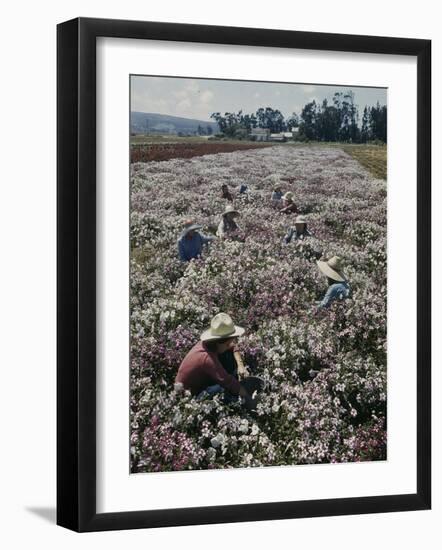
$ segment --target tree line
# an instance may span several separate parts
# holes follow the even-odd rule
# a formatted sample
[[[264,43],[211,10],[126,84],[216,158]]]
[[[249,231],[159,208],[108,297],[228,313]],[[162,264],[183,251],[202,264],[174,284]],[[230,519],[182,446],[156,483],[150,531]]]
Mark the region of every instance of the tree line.
[[[297,127],[296,139],[303,140],[363,143],[376,140],[387,143],[387,107],[378,103],[374,106],[364,106],[361,124],[359,120],[359,110],[352,91],[335,93],[331,102],[325,99],[320,104],[314,100],[306,104],[299,114],[293,113],[286,119],[279,110],[270,107],[260,108],[254,113],[246,114],[241,110],[236,113],[225,112],[223,116],[220,112],[212,113],[211,118],[217,122],[221,133],[228,137],[235,138],[246,138],[254,127],[267,129],[272,133],[288,132]]]
[[[238,137],[238,133],[244,132],[248,133],[254,128],[263,128],[268,129],[273,133],[278,133],[284,131],[289,127],[290,121],[294,124],[298,122],[297,119],[291,121],[292,117],[286,120],[283,115],[278,109],[274,109],[270,107],[265,108],[261,107],[254,113],[245,115],[241,109],[238,113],[233,113],[227,112],[223,115],[219,112],[212,113],[211,118],[217,122],[221,132],[229,137]]]

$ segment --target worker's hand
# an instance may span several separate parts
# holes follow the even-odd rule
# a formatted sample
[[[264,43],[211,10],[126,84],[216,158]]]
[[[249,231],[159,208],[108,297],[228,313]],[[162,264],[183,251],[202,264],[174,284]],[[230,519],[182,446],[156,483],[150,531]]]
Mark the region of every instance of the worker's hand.
[[[240,354],[238,350],[234,348],[234,356],[237,366],[238,377],[243,378],[249,375],[248,371],[243,362]]]

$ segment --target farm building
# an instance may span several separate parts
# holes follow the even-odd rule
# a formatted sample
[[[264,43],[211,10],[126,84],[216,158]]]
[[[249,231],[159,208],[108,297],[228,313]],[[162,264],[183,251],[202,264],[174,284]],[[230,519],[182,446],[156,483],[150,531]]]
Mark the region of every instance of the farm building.
[[[270,134],[269,139],[269,141],[274,141],[283,142],[287,140],[287,139],[284,135],[284,133],[273,133],[275,134]]]
[[[259,141],[278,141],[283,142],[293,137],[293,131],[276,133],[271,133],[269,129],[263,128],[253,128],[249,135],[252,140]]]
[[[268,141],[270,136],[270,132],[268,129],[264,128],[252,128],[250,135],[251,139],[257,141]]]

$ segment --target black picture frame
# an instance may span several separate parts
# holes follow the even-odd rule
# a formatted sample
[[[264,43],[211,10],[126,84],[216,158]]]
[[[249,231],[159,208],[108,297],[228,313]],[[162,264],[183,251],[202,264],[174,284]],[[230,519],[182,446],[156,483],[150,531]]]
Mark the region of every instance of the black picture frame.
[[[57,140],[57,230],[57,481],[57,524],[79,532],[281,519],[430,509],[431,504],[431,326],[431,235],[431,40],[331,34],[277,30],[82,18],[57,25]],[[96,37],[108,37],[254,46],[415,56],[417,60],[417,350],[416,362],[417,382],[417,493],[366,497],[216,506],[106,513],[96,513],[96,291]]]

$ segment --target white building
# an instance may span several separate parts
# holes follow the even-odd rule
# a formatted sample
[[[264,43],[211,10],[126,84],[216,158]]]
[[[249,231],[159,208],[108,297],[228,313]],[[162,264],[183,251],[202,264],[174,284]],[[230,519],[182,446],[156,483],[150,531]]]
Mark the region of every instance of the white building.
[[[272,141],[284,142],[287,138],[284,135],[284,133],[273,133],[275,134],[270,134],[269,140]]]
[[[252,129],[249,135],[252,140],[259,141],[268,141],[270,136],[270,132],[268,129],[264,128],[252,128]]]

